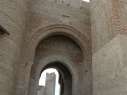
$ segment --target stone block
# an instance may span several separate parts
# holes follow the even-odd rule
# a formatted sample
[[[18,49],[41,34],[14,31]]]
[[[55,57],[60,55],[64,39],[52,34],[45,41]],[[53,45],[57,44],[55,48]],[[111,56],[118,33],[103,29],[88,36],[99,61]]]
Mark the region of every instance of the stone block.
[[[94,54],[93,55],[93,95],[127,95],[124,93],[127,93],[127,85],[126,87],[127,80],[126,73],[127,67],[124,63],[124,59],[123,54],[127,51],[124,49],[122,49],[122,46],[125,47],[123,43],[123,41],[124,43],[126,38],[125,38],[120,35],[118,35],[112,39],[109,43],[105,44],[105,46],[99,50]]]

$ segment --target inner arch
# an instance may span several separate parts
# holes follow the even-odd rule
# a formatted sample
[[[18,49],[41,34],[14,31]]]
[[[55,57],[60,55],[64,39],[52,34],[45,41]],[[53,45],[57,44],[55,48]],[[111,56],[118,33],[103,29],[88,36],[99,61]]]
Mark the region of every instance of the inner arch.
[[[34,63],[31,70],[31,81],[30,94],[28,95],[37,95],[37,93],[38,93],[36,88],[38,88],[39,80],[40,77],[42,72],[47,69],[52,68],[56,69],[59,72],[60,76],[60,81],[59,81],[61,85],[61,90],[60,95],[72,95],[73,87],[73,82],[75,83],[76,77],[74,75],[74,68],[72,67],[76,67],[76,70],[78,70],[80,69],[80,65],[77,64],[83,64],[83,53],[79,45],[73,39],[68,37],[69,36],[60,35],[56,34],[58,35],[51,35],[46,38],[45,38],[39,42],[38,46],[37,46],[34,59]],[[54,58],[55,55],[57,57],[53,63],[51,58]],[[45,62],[45,58],[47,61],[47,58],[49,63]],[[63,57],[62,60],[58,60],[62,58],[60,57]],[[68,63],[63,63],[66,62]],[[51,63],[50,61],[51,59]],[[72,73],[73,71],[73,74]]]
[[[59,74],[58,78],[59,76],[59,81],[57,80],[55,80],[59,82],[59,85],[60,89],[57,88],[56,91],[59,90],[60,90],[59,93],[60,91],[59,95],[72,95],[72,84],[73,80],[72,79],[72,75],[70,71],[67,66],[63,65],[65,64],[58,61],[54,61],[56,62],[52,62],[48,64],[43,68],[41,72],[44,72],[48,70],[54,70],[55,73],[57,71],[58,76]],[[50,71],[48,72],[53,72],[51,71]],[[57,92],[56,95],[58,94]]]
[[[36,49],[36,56],[35,60],[36,62],[34,63],[38,63],[39,59],[42,59],[40,58],[54,55],[62,55],[66,57],[74,63],[78,64],[78,63],[80,64],[83,60],[83,54],[82,50],[78,44],[72,39],[66,36],[60,35],[52,35],[54,36],[50,36],[41,41]]]

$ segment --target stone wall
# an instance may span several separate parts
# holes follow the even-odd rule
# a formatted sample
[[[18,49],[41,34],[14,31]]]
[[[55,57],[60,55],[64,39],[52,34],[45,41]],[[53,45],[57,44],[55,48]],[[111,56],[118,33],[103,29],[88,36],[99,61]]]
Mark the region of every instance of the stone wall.
[[[31,10],[30,8],[29,19],[29,32],[35,32],[37,29],[52,25],[57,24],[63,24],[72,26],[79,30],[83,31],[85,35],[89,35],[91,33],[87,32],[90,30],[90,19],[89,15],[90,17],[89,8],[89,4],[87,4],[87,2],[85,7],[81,7],[80,9],[80,7],[76,8],[70,5],[65,4],[67,3],[61,3],[63,4],[59,3],[53,2],[55,0],[36,0],[38,1],[34,1],[30,2]],[[27,34],[30,35],[30,33]]]
[[[31,42],[35,39],[30,39],[32,35],[40,29],[48,26],[60,24],[69,26],[72,27],[81,33],[73,34],[75,35],[82,38],[84,36],[83,42],[84,41],[83,47],[87,47],[88,53],[86,53],[84,63],[91,63],[90,56],[91,58],[91,50],[91,39],[90,35],[91,37],[90,28],[91,30],[90,21],[89,4],[87,3],[80,3],[81,0],[77,1],[78,0],[69,0],[71,1],[67,0],[66,1],[62,3],[58,3],[54,1],[48,0],[1,0],[0,3],[0,25],[4,27],[8,32],[11,35],[1,35],[0,33],[0,66],[1,70],[0,75],[0,83],[1,81],[0,90],[0,94],[3,95],[15,95],[15,91],[16,91],[16,95],[28,95],[29,75],[30,71],[29,70],[31,69],[30,65],[33,61],[29,60],[35,55],[30,55],[31,53],[34,46],[28,43]],[[82,80],[82,86],[77,89],[82,89],[80,93],[82,94],[87,93],[91,93],[91,82],[87,82],[91,76],[91,71],[89,71],[91,65],[82,64],[85,69],[81,70],[86,74],[79,79]],[[83,85],[85,84],[85,86],[89,86],[86,90],[82,90],[84,89]],[[76,87],[77,84],[75,84],[75,92],[77,92],[78,94]]]
[[[17,63],[18,65],[18,58],[20,55],[20,48],[22,39],[22,35],[25,27],[25,15],[24,17],[25,9],[25,2],[22,0],[0,0],[0,25],[4,28],[6,29],[9,34],[10,35],[4,35],[0,34],[0,94],[3,95],[14,95],[15,91],[15,83],[16,71],[15,67]]]
[[[59,68],[54,66],[54,68],[58,69],[61,74],[63,79],[64,79],[64,85],[63,95],[71,95],[71,93],[73,93],[72,95],[78,95],[76,94],[80,92],[80,95],[82,95],[82,90],[86,85],[84,81],[84,83],[85,85],[81,84],[79,84],[79,80],[81,82],[83,82],[83,75],[86,76],[83,72],[83,69],[88,68],[88,67],[83,68],[83,64],[86,64],[84,63],[83,62],[83,54],[81,48],[71,39],[65,36],[62,36],[58,35],[56,36],[52,36],[40,42],[36,50],[36,54],[34,63],[36,67],[34,68],[38,70],[32,70],[37,71],[33,73],[39,73],[44,67],[45,66],[49,64],[55,64],[52,62],[58,62],[57,65],[59,66],[59,64],[63,64],[63,68],[62,66],[63,69],[65,64],[69,70],[69,73],[71,73],[70,77],[66,70],[64,71],[59,67]],[[46,91],[45,95],[53,95],[52,92],[53,88],[53,84],[51,80],[52,79],[52,75],[51,77],[48,77],[46,89]],[[73,77],[73,80],[70,79],[71,75]],[[87,81],[87,83],[91,82],[85,78]],[[74,82],[71,84],[72,80]],[[87,91],[84,93],[88,93]],[[73,85],[72,87],[70,86]],[[36,79],[35,77],[34,79]],[[33,93],[32,95],[34,95]],[[51,86],[50,84],[51,83]]]
[[[46,95],[44,94],[45,90],[45,86],[39,86],[38,88],[37,95]]]
[[[126,75],[127,69],[126,61],[127,57],[126,58],[127,53],[125,47],[126,49],[126,44],[127,40],[126,35],[126,27],[124,27],[126,24],[126,1],[124,0],[92,0],[91,3],[92,24],[92,42],[93,48],[92,46],[93,52],[93,76],[93,95],[126,95],[127,91],[127,87],[126,82],[127,84],[127,79]]]
[[[28,21],[27,26],[28,24],[28,30],[26,34],[26,41],[33,42],[35,42],[34,41],[36,37],[36,34],[41,33],[40,36],[43,35],[44,35],[50,32],[50,29],[48,32],[47,30],[45,31],[47,28],[55,26],[57,28],[58,25],[58,28],[61,24],[62,28],[65,24],[68,27],[72,27],[78,31],[77,34],[74,33],[71,34],[77,35],[78,34],[79,35],[79,39],[83,37],[80,36],[84,36],[82,43],[85,48],[87,49],[85,53],[84,54],[84,60],[85,60],[81,67],[82,67],[82,71],[84,74],[84,76],[81,75],[80,79],[78,79],[82,81],[81,85],[77,83],[80,81],[76,81],[76,82],[74,85],[74,94],[77,95],[79,89],[80,90],[82,91],[79,92],[83,95],[85,93],[92,93],[91,90],[91,75],[91,37],[90,28],[91,30],[90,21],[89,3],[85,3],[83,4],[87,6],[77,8],[72,6],[65,3],[57,3],[53,1],[49,0],[38,0],[34,1],[31,1],[29,4],[29,14]],[[30,68],[29,65],[34,62],[31,62],[34,60],[29,60],[31,59],[27,57],[35,56],[33,54],[33,50],[31,48],[36,47],[32,44],[36,44],[34,43],[31,44],[27,43],[23,46],[25,46],[26,50],[25,49],[24,58],[26,55],[26,61],[24,61],[24,66],[28,66],[29,67],[28,68],[23,68],[23,72],[28,73]],[[59,34],[62,35],[69,37],[73,39],[73,36],[68,35],[69,33],[65,32],[64,34],[64,30],[59,30],[59,32],[63,32],[63,33]],[[27,85],[29,81],[29,76],[27,76],[26,80],[25,85]],[[56,48],[54,51],[57,51],[57,47],[56,45],[55,49]],[[35,38],[30,39],[31,36],[35,37]],[[79,41],[75,38],[74,39],[75,41]],[[83,53],[85,51],[84,47],[83,49]],[[23,91],[21,92],[25,92],[27,88]],[[75,67],[78,68],[77,64]],[[58,32],[58,31],[56,28],[56,32]],[[57,58],[63,58],[61,57],[57,56],[59,57]],[[77,71],[78,74],[80,71]],[[53,28],[51,28],[51,32]],[[27,45],[28,47],[27,49],[26,47]],[[71,57],[69,56],[67,55],[67,57]],[[77,89],[77,85],[79,86]],[[82,89],[86,89],[85,90],[81,90]],[[40,38],[43,39],[43,38],[44,37]],[[46,54],[45,58],[47,56]],[[56,58],[55,56],[54,60]],[[65,58],[64,61],[66,61]],[[25,77],[27,75],[26,73]],[[74,32],[76,31],[71,31]],[[52,46],[51,47],[54,49]],[[67,29],[66,27],[65,29]],[[44,28],[44,32],[43,30]],[[68,32],[70,32],[69,30]],[[78,44],[80,44],[79,42]],[[34,53],[35,55],[35,51]],[[27,95],[26,93],[25,95]],[[75,71],[74,72],[75,74]]]

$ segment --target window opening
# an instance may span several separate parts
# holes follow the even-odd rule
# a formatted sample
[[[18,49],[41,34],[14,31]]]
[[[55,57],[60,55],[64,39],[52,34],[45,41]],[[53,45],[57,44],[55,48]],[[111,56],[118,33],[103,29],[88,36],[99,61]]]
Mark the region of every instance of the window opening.
[[[84,2],[90,2],[90,0],[81,0]]]

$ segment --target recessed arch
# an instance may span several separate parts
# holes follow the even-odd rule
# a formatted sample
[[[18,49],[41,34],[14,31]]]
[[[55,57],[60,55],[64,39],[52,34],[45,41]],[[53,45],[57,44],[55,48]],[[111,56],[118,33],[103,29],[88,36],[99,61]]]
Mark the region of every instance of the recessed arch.
[[[35,84],[30,86],[34,86],[30,89],[30,95],[36,95],[37,91],[36,93],[37,83],[38,85],[37,80],[39,80],[40,74],[46,68],[50,68],[52,67],[57,69],[60,73],[62,77],[64,84],[65,85],[61,87],[65,90],[63,91],[62,89],[61,92],[62,92],[61,95],[72,95],[73,84],[75,83],[75,80],[79,80],[76,77],[78,70],[77,72],[75,68],[77,64],[77,71],[78,69],[78,65],[82,64],[83,60],[83,54],[81,49],[79,45],[72,39],[67,36],[60,34],[55,34],[51,35],[41,41],[40,42],[37,47],[36,50],[34,61],[34,63],[31,70],[32,70],[31,76],[32,82],[31,84]],[[32,92],[31,94],[32,88],[34,92]],[[50,63],[52,64],[49,64]],[[71,90],[68,90],[69,89]],[[32,94],[33,93],[35,94]]]
[[[60,61],[51,61],[51,62],[45,65],[41,72],[43,72],[45,69],[50,68],[54,68],[58,70],[59,72],[63,71],[61,72],[65,72],[65,74],[71,76],[71,78],[73,74],[72,73],[68,67],[67,65],[66,67],[66,64]]]
[[[35,33],[34,33],[29,36],[29,40],[28,42],[29,46],[34,46],[32,47],[27,47],[30,49],[29,52],[31,56],[28,59],[32,62],[30,63],[31,67],[31,75],[30,80],[31,80],[33,84],[30,83],[29,88],[29,89],[33,89],[32,86],[38,84],[36,80],[38,80],[40,75],[40,73],[48,63],[57,62],[55,61],[60,62],[66,66],[69,70],[72,76],[72,95],[77,95],[80,90],[81,90],[79,85],[79,81],[83,80],[82,78],[84,70],[83,71],[84,62],[86,65],[85,60],[86,55],[90,55],[87,53],[89,53],[88,49],[89,45],[87,45],[88,40],[89,41],[85,35],[81,34],[83,33],[77,30],[71,26],[65,25],[52,25],[44,28],[38,28]],[[42,58],[38,63],[37,60],[34,59],[39,57],[36,56],[39,44],[44,43],[42,42],[46,39],[52,38],[50,37],[54,37],[56,36],[62,36],[66,38],[69,38],[69,41],[72,42],[72,40],[77,48],[78,45],[81,56],[82,54],[81,60],[82,58],[81,64],[74,64],[74,61],[68,59],[69,57],[62,55],[56,55],[44,57],[44,55]],[[31,95],[36,95],[36,89],[34,89],[32,93],[34,94],[28,94]],[[77,88],[76,86],[78,86],[78,90]],[[89,70],[89,67],[88,68]]]
[[[56,69],[58,72],[60,76],[59,82],[61,86],[61,88],[60,95],[72,95],[72,75],[68,68],[62,63],[58,61],[53,61],[55,62],[52,62],[46,65],[43,69],[40,74],[44,71],[49,69],[52,68]]]
[[[38,84],[41,73],[45,70],[49,68],[53,68],[57,69],[61,76],[62,81],[63,79],[64,85],[63,87],[62,85],[62,89],[65,88],[63,89],[65,90],[61,90],[61,94],[59,95],[73,95],[72,93],[74,92],[72,91],[73,89],[74,80],[78,80],[76,76],[74,76],[78,74],[74,73],[75,69],[72,67],[71,66],[72,63],[68,61],[62,57],[54,56],[56,57],[47,58],[41,61],[42,62],[38,64],[38,66],[35,64],[32,65],[32,66],[31,80],[30,87],[31,85],[29,95],[37,95],[37,91],[36,93],[37,89],[35,88],[37,88],[37,84]],[[56,61],[59,60],[61,61]],[[64,61],[65,60],[67,61]],[[41,64],[42,63],[44,64]],[[69,89],[71,90],[68,90]]]
[[[50,37],[48,36],[58,35],[62,35],[70,38],[75,41],[78,45],[78,47],[79,45],[82,51],[84,56],[85,55],[88,54],[88,48],[90,48],[89,44],[88,46],[87,43],[88,41],[89,43],[89,39],[87,39],[86,35],[85,35],[80,31],[79,31],[72,26],[60,24],[56,24],[54,25],[47,26],[45,27],[41,27],[41,26],[35,30],[36,31],[32,33],[29,37],[28,44],[30,44],[29,46],[33,45],[32,46],[34,47],[29,47],[27,48],[31,48],[31,52],[32,54],[30,55],[35,55],[35,53],[37,46],[40,42],[46,38]],[[33,59],[34,59],[34,56],[30,57]]]

